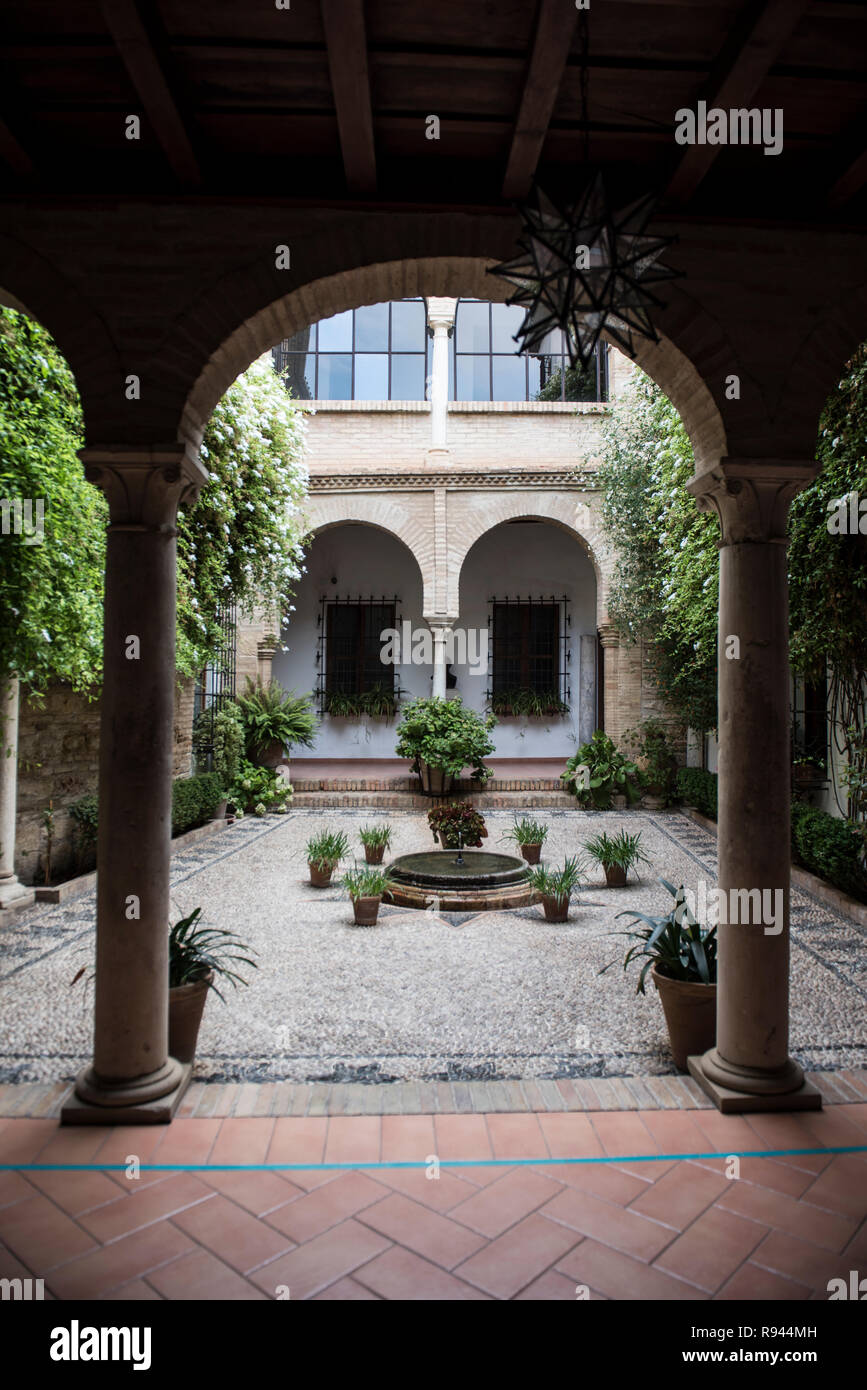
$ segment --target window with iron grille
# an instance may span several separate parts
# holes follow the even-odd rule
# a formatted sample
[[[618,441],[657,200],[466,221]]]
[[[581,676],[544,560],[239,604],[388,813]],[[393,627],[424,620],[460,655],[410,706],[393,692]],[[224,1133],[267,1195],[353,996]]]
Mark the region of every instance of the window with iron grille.
[[[319,618],[320,650],[317,658],[320,674],[318,693],[321,713],[350,716],[393,713],[399,693],[396,687],[395,666],[382,660],[383,632],[398,626],[397,598],[349,598],[323,599]]]
[[[211,660],[197,680],[194,691],[194,748],[198,761],[204,766],[211,767],[214,742],[214,717],[226,703],[234,699],[236,690],[237,615],[235,604],[228,604],[217,610],[216,621],[220,634],[218,643]]]
[[[490,644],[489,663],[491,682],[488,697],[494,713],[505,715],[546,715],[568,712],[570,695],[567,667],[570,654],[566,647],[566,629],[569,624],[567,599],[491,599],[489,623]]]

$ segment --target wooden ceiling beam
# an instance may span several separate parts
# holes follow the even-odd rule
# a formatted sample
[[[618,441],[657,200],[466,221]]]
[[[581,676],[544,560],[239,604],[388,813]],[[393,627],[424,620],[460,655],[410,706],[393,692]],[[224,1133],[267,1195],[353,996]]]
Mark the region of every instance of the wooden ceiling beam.
[[[708,108],[737,109],[749,104],[805,12],[811,6],[809,0],[750,0],[742,11],[705,85],[695,98],[706,100]],[[666,190],[666,198],[677,205],[686,203],[708,173],[722,146],[696,144],[688,147],[678,164]]]
[[[328,61],[347,185],[350,192],[369,196],[376,191],[376,163],[363,0],[321,0],[321,9],[326,38]]]
[[[563,77],[578,16],[573,0],[540,0],[533,46],[513,135],[502,190],[503,199],[522,199],[529,191],[536,171]]]
[[[842,207],[861,190],[867,181],[867,109],[865,109],[844,133],[841,139],[842,150],[847,152],[844,158],[844,166],[835,179],[828,195],[828,205],[833,208]]]
[[[141,103],[146,117],[175,175],[183,185],[194,186],[201,183],[202,177],[185,125],[161,65],[134,0],[102,0],[102,11],[117,49]]]

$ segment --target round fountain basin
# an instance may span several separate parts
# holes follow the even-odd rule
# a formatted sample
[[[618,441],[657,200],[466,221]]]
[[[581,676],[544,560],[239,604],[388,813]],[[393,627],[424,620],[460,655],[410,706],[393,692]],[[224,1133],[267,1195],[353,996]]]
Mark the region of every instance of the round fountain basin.
[[[522,859],[509,855],[477,850],[462,850],[463,863],[457,863],[459,851],[451,849],[415,853],[397,857],[389,867],[393,881],[388,898],[398,905],[423,909],[435,905],[442,910],[495,910],[527,905],[538,899],[528,882],[529,868]]]

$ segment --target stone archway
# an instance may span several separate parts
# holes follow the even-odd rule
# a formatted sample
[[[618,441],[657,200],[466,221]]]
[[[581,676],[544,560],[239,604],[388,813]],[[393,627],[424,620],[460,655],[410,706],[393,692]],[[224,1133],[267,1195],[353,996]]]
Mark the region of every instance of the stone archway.
[[[317,534],[343,525],[356,523],[381,530],[402,543],[416,561],[422,579],[424,611],[433,603],[436,581],[434,540],[432,518],[432,503],[427,495],[408,497],[403,501],[367,494],[344,494],[335,495],[317,494],[310,498],[309,514],[311,530]]]

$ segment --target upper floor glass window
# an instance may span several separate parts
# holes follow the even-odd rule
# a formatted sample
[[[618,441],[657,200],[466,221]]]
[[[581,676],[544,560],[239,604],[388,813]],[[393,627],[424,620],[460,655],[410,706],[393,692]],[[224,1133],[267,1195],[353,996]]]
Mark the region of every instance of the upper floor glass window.
[[[295,399],[423,401],[426,397],[428,346],[425,303],[422,298],[365,306],[320,321],[285,340],[273,350],[277,370],[285,372],[286,383]]]
[[[521,307],[467,299],[458,301],[452,347],[453,383],[450,388],[450,398],[460,401],[575,401],[594,402],[608,400],[607,353],[604,347],[599,347],[586,371],[570,368],[565,348],[565,336],[560,329],[548,335],[544,352],[516,354],[515,335],[523,320],[524,311]]]

